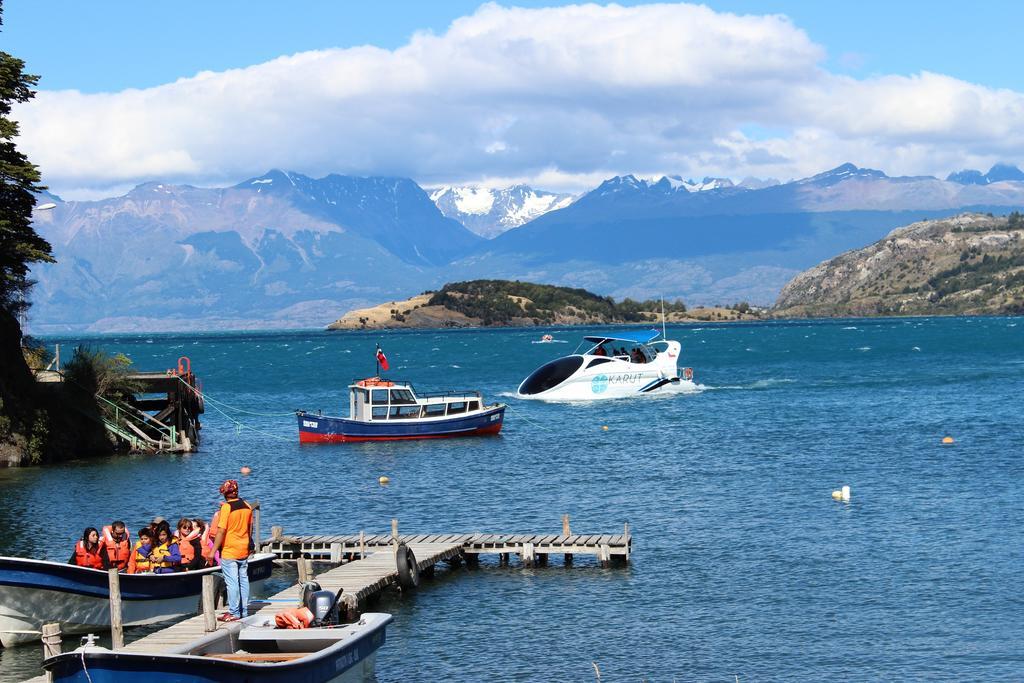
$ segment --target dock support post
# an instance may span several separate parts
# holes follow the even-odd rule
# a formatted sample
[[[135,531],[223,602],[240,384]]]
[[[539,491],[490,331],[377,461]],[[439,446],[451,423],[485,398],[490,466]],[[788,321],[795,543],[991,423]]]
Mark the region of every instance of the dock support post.
[[[208,633],[216,630],[217,626],[215,610],[215,605],[216,595],[215,586],[216,579],[213,574],[207,574],[202,577],[202,612],[204,619],[204,631]]]
[[[271,541],[279,541],[283,534],[283,528],[280,526],[271,526]]]
[[[261,531],[260,527],[261,513],[261,506],[259,500],[256,500],[252,505],[252,513],[253,535],[254,545],[258,553],[261,549]]]
[[[599,556],[600,562],[602,567],[608,567],[610,564],[610,547],[606,544],[601,544],[599,551]]]
[[[359,609],[358,600],[354,594],[345,593],[342,596],[343,605],[345,606],[347,622],[355,622],[359,617]]]
[[[118,570],[115,566],[108,570],[109,592],[110,619],[112,638],[112,649],[116,650],[124,648],[122,614],[122,605]]]
[[[365,559],[366,554],[365,537],[365,533],[362,529],[360,532],[359,545],[359,549],[360,559]]]
[[[523,544],[523,547],[521,555],[521,559],[525,567],[533,567],[535,558],[534,548],[534,544],[528,542]]]
[[[569,514],[563,514],[562,519],[562,535],[567,539],[571,536],[570,519]],[[573,554],[567,552],[564,556],[564,562],[565,566],[572,566],[573,562]]]
[[[629,529],[629,525],[628,521],[624,523],[625,552],[623,556],[625,564],[629,564],[631,546]]]
[[[41,634],[41,638],[43,649],[43,655],[44,659],[61,654],[62,646],[60,625],[57,623],[42,624]],[[49,670],[46,674],[47,681],[53,681],[53,675]]]
[[[398,542],[399,537],[398,532],[398,519],[394,517],[391,521],[391,528],[392,544],[394,548],[395,552],[397,552]]]
[[[310,579],[309,572],[309,566],[306,559],[301,554],[297,560],[298,582],[299,580],[300,585],[305,583]]]
[[[339,542],[332,542],[330,548],[330,562],[341,565],[343,556],[343,544]]]

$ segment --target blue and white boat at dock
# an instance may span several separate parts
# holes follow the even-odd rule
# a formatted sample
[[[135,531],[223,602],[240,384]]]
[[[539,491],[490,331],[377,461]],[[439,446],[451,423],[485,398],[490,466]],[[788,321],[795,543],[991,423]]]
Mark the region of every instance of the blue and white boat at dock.
[[[0,642],[5,647],[37,640],[43,623],[60,623],[62,632],[68,634],[110,629],[109,576],[107,571],[57,562],[13,557],[0,557]],[[122,603],[122,619],[125,627],[154,623],[198,612],[203,576],[220,571],[218,566],[203,569],[165,574],[119,574],[119,581]],[[271,576],[275,555],[261,552],[250,557],[248,569],[251,588],[254,592],[262,589],[262,582]]]
[[[544,364],[523,380],[518,389],[518,396],[522,398],[561,401],[597,400],[663,393],[667,391],[696,390],[692,368],[677,368],[682,345],[677,341],[665,339],[654,341],[659,335],[658,330],[618,332],[614,334],[586,336],[573,354],[559,358]]]

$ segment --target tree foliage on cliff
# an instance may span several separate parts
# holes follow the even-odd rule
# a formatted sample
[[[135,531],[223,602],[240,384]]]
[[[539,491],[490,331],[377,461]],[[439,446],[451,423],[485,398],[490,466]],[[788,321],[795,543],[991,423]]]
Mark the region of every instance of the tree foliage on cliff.
[[[28,102],[36,93],[31,89],[38,82],[38,76],[24,74],[24,61],[0,50],[0,308],[15,316],[24,305],[23,296],[31,284],[28,278],[29,267],[34,262],[53,262],[49,243],[35,232],[31,221],[32,211],[36,202],[35,193],[45,189],[39,184],[40,175],[36,167],[17,148],[14,141],[18,134],[18,125],[10,116],[14,104]],[[0,26],[2,26],[2,0],[0,0]]]
[[[444,307],[482,321],[484,325],[507,324],[516,318],[530,318],[549,323],[555,321],[557,313],[574,309],[602,322],[640,322],[653,319],[648,312],[660,311],[661,301],[649,301],[640,302],[627,298],[617,303],[610,297],[602,297],[583,289],[505,280],[475,280],[462,282],[449,283],[433,294],[427,305]],[[685,303],[678,301],[665,303],[665,312],[686,312]],[[521,305],[516,299],[528,299]]]

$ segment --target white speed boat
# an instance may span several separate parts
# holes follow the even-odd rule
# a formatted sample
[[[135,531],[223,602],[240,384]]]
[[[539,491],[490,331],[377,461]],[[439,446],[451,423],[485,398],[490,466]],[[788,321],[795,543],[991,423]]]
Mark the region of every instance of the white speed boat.
[[[655,330],[637,332],[627,332],[598,336],[587,336],[574,353],[544,364],[523,380],[518,389],[518,397],[523,398],[562,401],[595,400],[657,393],[689,386],[695,390],[692,368],[677,368],[681,347],[679,342],[665,339],[654,341],[660,334]]]

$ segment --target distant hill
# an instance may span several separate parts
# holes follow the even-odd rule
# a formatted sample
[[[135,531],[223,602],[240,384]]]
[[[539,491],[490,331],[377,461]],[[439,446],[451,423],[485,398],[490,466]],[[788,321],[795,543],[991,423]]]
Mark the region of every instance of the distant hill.
[[[1024,314],[1024,219],[1015,211],[1008,218],[979,214],[963,214],[948,219],[924,221],[895,230],[875,244],[837,256],[799,275],[784,287],[772,313],[780,317],[804,317],[943,314]]]
[[[504,280],[476,280],[446,284],[440,291],[425,293],[404,301],[393,301],[374,307],[351,311],[330,325],[327,329],[345,329],[431,327],[562,325],[591,324],[634,323],[660,320],[661,301],[638,302],[628,299],[618,302],[582,289]],[[666,319],[676,321],[685,318],[686,307],[681,301],[665,302]],[[743,317],[742,313],[733,311],[728,319]],[[719,313],[719,319],[728,317]]]

